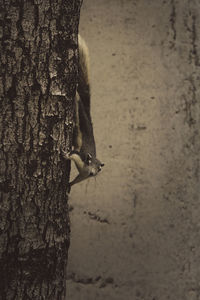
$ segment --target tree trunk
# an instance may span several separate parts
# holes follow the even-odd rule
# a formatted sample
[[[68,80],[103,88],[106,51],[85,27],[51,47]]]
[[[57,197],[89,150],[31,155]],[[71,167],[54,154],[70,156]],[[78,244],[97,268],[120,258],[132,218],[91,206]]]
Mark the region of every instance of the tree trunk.
[[[62,158],[62,150],[67,151],[71,148],[73,107],[77,78],[77,35],[81,0],[62,1],[58,0],[6,1],[0,0],[0,26],[1,49],[0,68],[1,72],[0,85],[1,106],[0,123],[0,194],[0,268],[1,272],[0,289],[0,299],[38,299],[65,299],[65,279],[67,259],[67,253],[69,245],[69,222],[67,198],[67,186],[69,177],[70,165]]]

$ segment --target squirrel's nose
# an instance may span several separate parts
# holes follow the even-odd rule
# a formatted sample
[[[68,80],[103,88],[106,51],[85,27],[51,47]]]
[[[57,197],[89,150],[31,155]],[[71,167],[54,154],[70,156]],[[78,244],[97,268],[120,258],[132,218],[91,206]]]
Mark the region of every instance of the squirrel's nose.
[[[94,176],[95,175],[95,171],[94,168],[92,168],[88,171],[90,171],[89,174],[89,176]]]

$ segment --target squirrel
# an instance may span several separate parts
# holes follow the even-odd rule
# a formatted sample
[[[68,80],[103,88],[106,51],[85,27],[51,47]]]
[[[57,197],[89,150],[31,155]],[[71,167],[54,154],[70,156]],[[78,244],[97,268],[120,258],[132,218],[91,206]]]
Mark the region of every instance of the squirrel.
[[[86,43],[82,37],[78,35],[79,62],[79,70],[77,90],[75,98],[74,126],[72,143],[73,149],[65,158],[72,160],[75,164],[79,173],[74,180],[69,183],[69,190],[70,192],[71,186],[86,179],[90,177],[95,176],[99,173],[104,165],[101,161],[96,158],[96,147],[94,138],[92,121],[90,111],[90,103],[91,95],[90,91],[89,70],[89,52]]]

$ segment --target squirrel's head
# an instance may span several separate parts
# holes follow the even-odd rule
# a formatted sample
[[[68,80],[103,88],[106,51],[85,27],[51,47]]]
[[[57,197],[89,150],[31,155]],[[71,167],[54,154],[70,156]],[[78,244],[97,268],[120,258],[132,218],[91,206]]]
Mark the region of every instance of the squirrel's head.
[[[104,165],[104,163],[100,162],[101,161],[97,159],[97,158],[93,156],[89,153],[87,153],[86,160],[85,159],[85,164],[88,166],[89,170],[89,176],[96,176],[101,170]]]
[[[84,177],[95,176],[99,173],[104,165],[104,163],[100,162],[97,158],[89,153],[84,154],[76,151],[72,151],[69,156],[69,159],[74,161],[78,170]]]

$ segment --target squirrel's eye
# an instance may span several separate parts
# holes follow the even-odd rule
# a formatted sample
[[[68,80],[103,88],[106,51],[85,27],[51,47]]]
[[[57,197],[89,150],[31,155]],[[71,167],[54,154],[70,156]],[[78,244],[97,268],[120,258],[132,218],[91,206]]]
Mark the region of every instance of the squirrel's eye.
[[[85,162],[88,166],[91,165],[92,161],[89,159],[88,161],[88,158]]]

